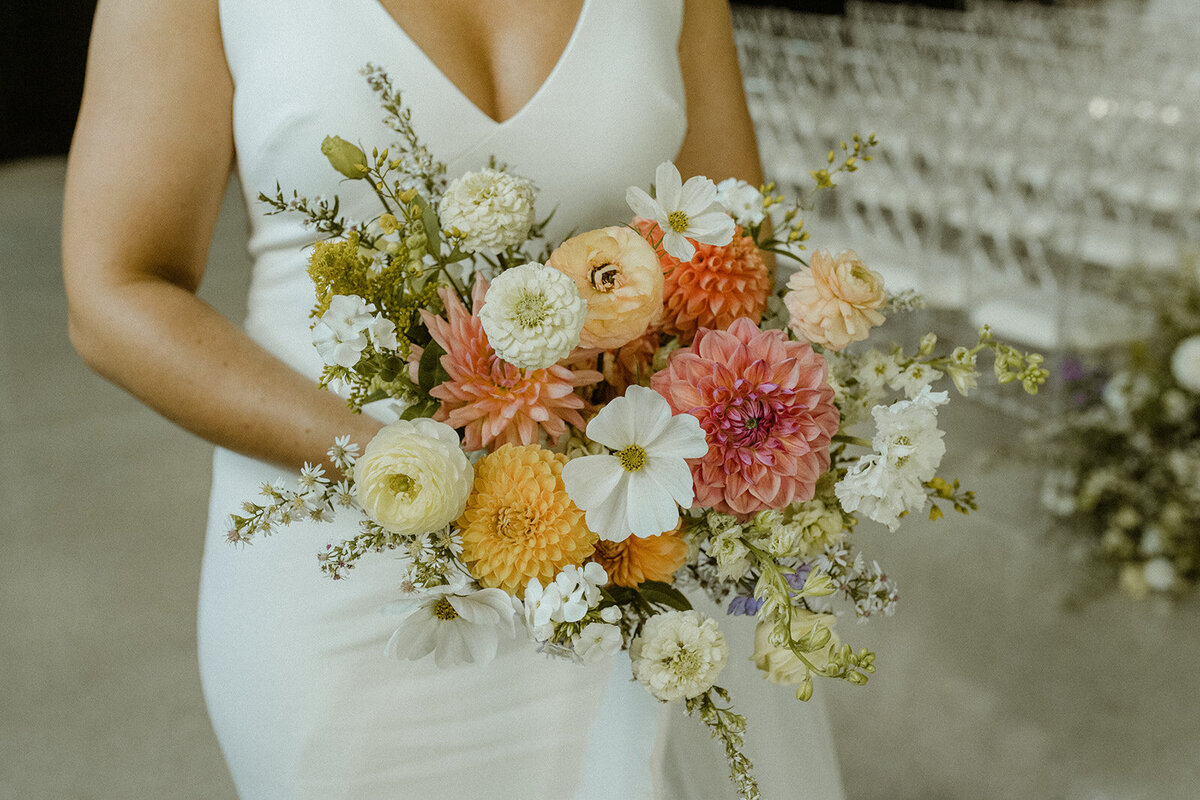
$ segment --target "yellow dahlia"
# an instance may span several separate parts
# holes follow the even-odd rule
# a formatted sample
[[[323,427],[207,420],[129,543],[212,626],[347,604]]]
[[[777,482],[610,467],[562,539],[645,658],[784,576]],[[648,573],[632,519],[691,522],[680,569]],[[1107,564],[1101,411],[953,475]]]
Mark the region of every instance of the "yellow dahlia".
[[[507,443],[475,464],[474,489],[457,524],[462,533],[463,561],[482,586],[500,588],[514,596],[521,594],[530,580],[536,578],[543,585],[549,584],[563,567],[582,564],[592,554],[597,537],[585,525],[583,513],[569,498],[560,475],[567,458],[535,445],[516,446]]]
[[[688,545],[682,534],[677,530],[647,537],[632,536],[620,542],[598,541],[592,559],[604,568],[613,584],[634,588],[646,581],[672,582],[675,573],[684,563],[688,554]]]

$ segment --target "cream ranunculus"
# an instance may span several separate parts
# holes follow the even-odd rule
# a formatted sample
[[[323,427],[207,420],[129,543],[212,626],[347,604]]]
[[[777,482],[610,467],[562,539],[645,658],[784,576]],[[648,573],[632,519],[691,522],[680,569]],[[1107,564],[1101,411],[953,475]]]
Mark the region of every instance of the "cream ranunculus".
[[[462,449],[455,430],[444,423],[422,418],[410,421],[397,421],[379,431],[355,464],[354,475],[358,500],[368,517],[390,531],[404,535],[419,534],[440,529],[462,515],[473,483],[474,471]]]
[[[614,349],[642,336],[652,322],[657,322],[662,312],[664,279],[659,261],[653,247],[635,231],[627,227],[613,226],[584,233],[567,240],[554,251],[547,262],[547,266],[560,270],[572,278],[586,303],[587,317],[580,336],[580,346],[585,348]]]
[[[854,251],[846,251],[833,258],[826,250],[812,253],[809,269],[801,269],[791,276],[784,300],[790,315],[789,326],[799,335],[814,343],[839,351],[852,342],[866,339],[871,328],[882,324],[885,318],[878,310],[887,300],[881,275],[865,267]]]
[[[772,645],[769,637],[774,624],[764,620],[757,625],[752,659],[757,667],[767,673],[767,679],[772,683],[788,685],[800,685],[808,673],[808,668],[788,648]],[[831,614],[818,614],[802,609],[793,608],[791,614],[791,634],[793,639],[799,639],[805,636],[815,627],[819,625],[829,629],[832,635],[830,642],[820,649],[804,655],[817,669],[823,669],[828,665],[830,652],[840,646],[840,640],[833,631],[837,618]]]

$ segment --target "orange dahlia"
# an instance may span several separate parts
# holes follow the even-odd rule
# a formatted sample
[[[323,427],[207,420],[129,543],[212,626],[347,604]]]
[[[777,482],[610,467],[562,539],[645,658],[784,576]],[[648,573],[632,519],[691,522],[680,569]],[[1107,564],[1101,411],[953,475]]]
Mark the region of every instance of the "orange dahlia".
[[[725,329],[738,317],[748,317],[757,325],[761,320],[770,289],[770,277],[764,260],[752,237],[747,235],[738,227],[731,242],[723,246],[697,244],[693,258],[683,263],[663,250],[659,251],[660,263],[664,271],[664,306],[660,328],[668,334],[678,336],[682,344],[689,344],[698,328]],[[651,241],[658,241],[662,234],[656,222],[639,218],[633,223]]]
[[[482,586],[500,588],[514,596],[521,594],[530,580],[536,578],[544,585],[549,584],[563,567],[582,564],[593,552],[597,536],[586,527],[583,513],[569,498],[560,475],[567,458],[535,445],[516,446],[505,444],[475,464],[474,489],[457,524],[461,530],[464,562]]]
[[[538,441],[540,427],[557,443],[567,432],[567,424],[582,428],[585,423],[580,411],[586,405],[574,389],[601,381],[601,374],[593,370],[572,369],[558,364],[542,369],[523,369],[500,359],[491,346],[478,316],[471,314],[448,287],[438,289],[446,310],[446,319],[422,309],[422,317],[432,337],[446,351],[440,361],[450,378],[431,390],[430,395],[441,402],[433,418],[463,431],[463,447],[469,451],[493,448],[503,444],[530,444]],[[482,277],[475,284],[472,299],[475,312],[482,307],[488,284]],[[418,361],[421,353],[414,348],[413,359]]]
[[[604,568],[613,584],[634,588],[645,581],[671,582],[675,573],[685,562],[689,548],[682,534],[677,529],[657,536],[643,537],[631,536],[621,542],[597,541],[592,559]]]

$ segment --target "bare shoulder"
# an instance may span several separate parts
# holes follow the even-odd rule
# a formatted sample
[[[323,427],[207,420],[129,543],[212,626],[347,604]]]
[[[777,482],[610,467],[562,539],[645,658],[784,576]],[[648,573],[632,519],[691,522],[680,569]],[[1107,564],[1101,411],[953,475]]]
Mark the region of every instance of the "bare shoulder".
[[[141,264],[154,263],[171,279],[186,286],[197,282],[232,161],[232,85],[222,47],[217,0],[101,0],[97,8],[89,51],[83,99],[70,155],[64,210],[64,255],[76,252],[76,245],[85,239],[96,256],[86,265],[64,258],[70,284],[72,270],[114,269],[107,248],[124,247],[123,268],[139,269]]]
[[[679,51],[687,101],[688,132],[679,156],[680,169],[686,174],[704,174],[716,180],[734,175],[757,185],[762,179],[752,124],[746,104],[728,0],[684,0],[684,15]]]

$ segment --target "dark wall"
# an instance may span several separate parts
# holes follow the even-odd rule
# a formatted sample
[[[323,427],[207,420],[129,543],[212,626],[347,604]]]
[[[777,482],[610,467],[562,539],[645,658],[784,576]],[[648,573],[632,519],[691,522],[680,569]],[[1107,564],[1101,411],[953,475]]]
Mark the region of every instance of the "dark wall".
[[[96,0],[55,0],[45,3],[32,0],[0,0],[0,160],[36,155],[66,153],[79,104],[88,37]]]

